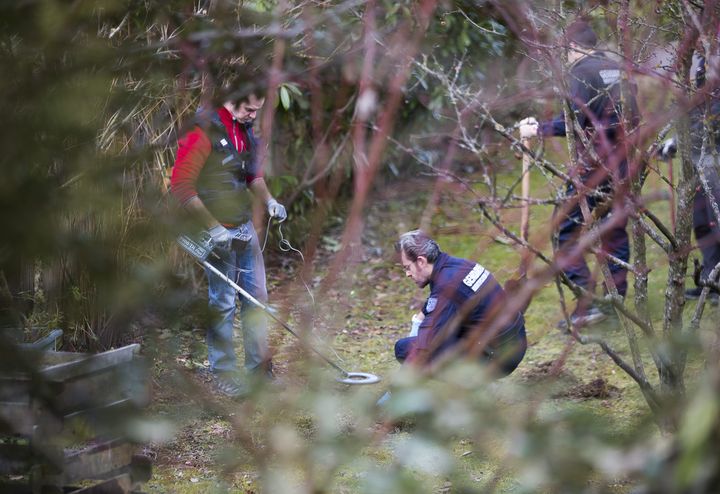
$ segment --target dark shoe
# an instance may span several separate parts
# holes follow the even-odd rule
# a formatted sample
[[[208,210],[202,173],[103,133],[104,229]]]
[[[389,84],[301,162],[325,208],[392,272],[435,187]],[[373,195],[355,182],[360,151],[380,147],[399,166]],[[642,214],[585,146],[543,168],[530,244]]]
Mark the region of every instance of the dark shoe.
[[[261,364],[261,365],[251,370],[247,373],[249,383],[253,390],[266,389],[277,391],[288,387],[288,382],[275,374],[273,366],[271,362]]]
[[[700,296],[703,288],[697,287],[685,290],[685,296],[686,300],[695,300],[699,299]]]
[[[214,374],[214,385],[217,392],[230,398],[240,398],[246,396],[249,391],[245,385],[240,380],[237,376],[232,373],[223,373],[219,374]]]
[[[595,325],[605,320],[608,316],[604,312],[594,305],[592,305],[581,311],[575,310],[570,317],[570,322],[573,327],[577,328]],[[566,320],[561,320],[557,325],[558,329],[564,330],[568,329]]]
[[[273,382],[277,380],[276,376],[274,372],[272,361],[268,361],[261,364],[257,367],[249,371],[249,375],[254,379],[265,379],[266,381]]]
[[[699,299],[703,288],[699,287],[696,287],[691,289],[687,289],[685,292],[685,300],[695,300]],[[710,304],[714,306],[717,305],[720,297],[718,293],[711,289],[708,295],[707,299]]]

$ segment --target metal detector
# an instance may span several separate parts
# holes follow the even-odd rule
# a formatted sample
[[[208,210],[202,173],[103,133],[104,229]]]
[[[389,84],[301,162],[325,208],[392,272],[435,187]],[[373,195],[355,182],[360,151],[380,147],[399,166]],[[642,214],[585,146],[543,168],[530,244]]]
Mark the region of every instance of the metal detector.
[[[291,334],[304,343],[317,355],[329,365],[341,373],[345,377],[337,378],[338,382],[351,385],[362,384],[373,384],[379,382],[380,378],[374,374],[362,372],[349,372],[344,369],[311,345],[303,341],[298,334],[288,324],[277,317],[272,309],[255,298],[216,268],[207,259],[213,252],[213,243],[211,237],[204,232],[198,240],[186,235],[182,235],[177,238],[180,246],[193,256],[201,265],[211,271],[232,287],[239,294],[262,310]]]

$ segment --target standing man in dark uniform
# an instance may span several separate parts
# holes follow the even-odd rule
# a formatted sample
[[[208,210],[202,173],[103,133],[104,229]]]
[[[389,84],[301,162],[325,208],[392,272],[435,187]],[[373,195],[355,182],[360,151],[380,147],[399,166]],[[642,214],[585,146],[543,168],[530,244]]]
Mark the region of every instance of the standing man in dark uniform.
[[[400,236],[396,246],[405,273],[421,288],[430,285],[430,294],[422,310],[424,318],[420,324],[417,335],[401,339],[395,343],[395,355],[398,361],[412,363],[428,363],[450,350],[460,350],[472,356],[479,356],[480,360],[488,365],[498,377],[506,376],[515,370],[523,358],[527,347],[524,319],[520,312],[506,314],[502,312],[507,303],[506,294],[490,272],[478,263],[454,257],[440,251],[438,244],[422,231],[414,230]]]
[[[702,170],[715,203],[720,205],[720,161],[718,157],[720,150],[720,90],[716,89],[709,96],[707,100],[691,110],[690,117],[691,159],[698,170]],[[697,244],[702,256],[702,263],[699,279],[700,285],[709,281],[711,272],[720,261],[720,229],[717,216],[703,184],[699,183],[694,197],[693,226]],[[705,84],[707,64],[705,56],[698,56],[695,77],[695,85],[699,91]],[[660,154],[662,158],[671,158],[676,152],[676,138],[671,138],[664,143]],[[685,299],[698,299],[701,293],[702,285],[685,290]],[[718,305],[719,293],[715,287],[710,289],[709,300],[713,305]],[[717,277],[713,282],[718,283]]]
[[[623,80],[621,66],[596,49],[597,35],[586,21],[576,21],[567,28],[566,33],[569,44],[568,61],[571,65],[568,83],[569,88],[568,103],[572,112],[571,121],[576,120],[583,134],[576,139],[578,170],[570,170],[569,175],[578,176],[581,183],[597,192],[586,195],[590,211],[607,201],[602,196],[610,195],[627,174],[627,163],[623,141],[630,129],[623,128],[623,117],[634,129],[639,120],[634,86],[621,91]],[[559,222],[556,247],[559,252],[568,252],[575,246],[584,222],[575,184],[568,182],[565,195],[576,202]],[[600,239],[604,251],[627,263],[630,257],[629,240],[626,230],[627,218],[623,217]],[[532,117],[520,121],[520,135],[524,138],[543,136],[567,136],[564,115],[540,124]],[[570,260],[563,271],[573,283],[592,292],[595,287],[588,266],[581,255]],[[595,305],[579,302],[571,317],[571,323],[576,326],[590,325],[604,320],[607,316]],[[619,294],[625,296],[627,289],[627,269],[609,260],[608,265]],[[598,219],[605,222],[613,212],[611,204],[604,204]],[[583,139],[589,144],[584,146]]]
[[[262,303],[267,301],[266,279],[263,257],[252,221],[253,198],[261,200],[266,206],[270,216],[282,221],[286,219],[286,209],[272,197],[263,178],[262,168],[257,161],[257,142],[252,131],[252,125],[264,102],[264,97],[252,93],[245,99],[227,102],[221,107],[213,111],[200,112],[197,125],[181,138],[171,179],[171,192],[184,208],[200,221],[211,236],[220,259],[210,259],[213,265]],[[207,269],[209,293],[209,306],[214,319],[207,331],[208,360],[218,391],[230,397],[239,397],[247,392],[239,376],[233,339],[237,293],[231,286]],[[242,300],[241,313],[246,371],[273,377],[267,341],[267,321],[264,313],[246,300]]]

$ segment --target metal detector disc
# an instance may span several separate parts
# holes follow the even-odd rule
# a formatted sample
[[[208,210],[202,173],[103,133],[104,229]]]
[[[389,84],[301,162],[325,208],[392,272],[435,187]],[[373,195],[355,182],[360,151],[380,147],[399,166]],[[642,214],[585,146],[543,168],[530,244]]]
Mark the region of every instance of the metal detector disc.
[[[376,383],[380,381],[379,377],[373,374],[362,372],[348,372],[344,378],[338,378],[337,381],[341,383],[352,385],[365,384],[372,384]]]

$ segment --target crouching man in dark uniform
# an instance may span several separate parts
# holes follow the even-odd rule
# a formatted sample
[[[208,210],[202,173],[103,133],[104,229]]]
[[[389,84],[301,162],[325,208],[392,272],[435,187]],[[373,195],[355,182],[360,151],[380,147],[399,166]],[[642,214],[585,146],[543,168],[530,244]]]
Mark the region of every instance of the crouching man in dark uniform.
[[[401,339],[395,343],[395,357],[402,363],[423,365],[432,361],[447,352],[454,351],[472,357],[476,356],[490,367],[496,377],[503,377],[513,372],[523,359],[527,346],[523,314],[519,312],[508,314],[505,310],[508,300],[503,289],[489,271],[475,262],[454,257],[440,251],[438,244],[422,231],[416,230],[401,235],[396,245],[405,273],[421,288],[430,285],[430,294],[422,310],[424,318],[420,323],[416,336]]]

